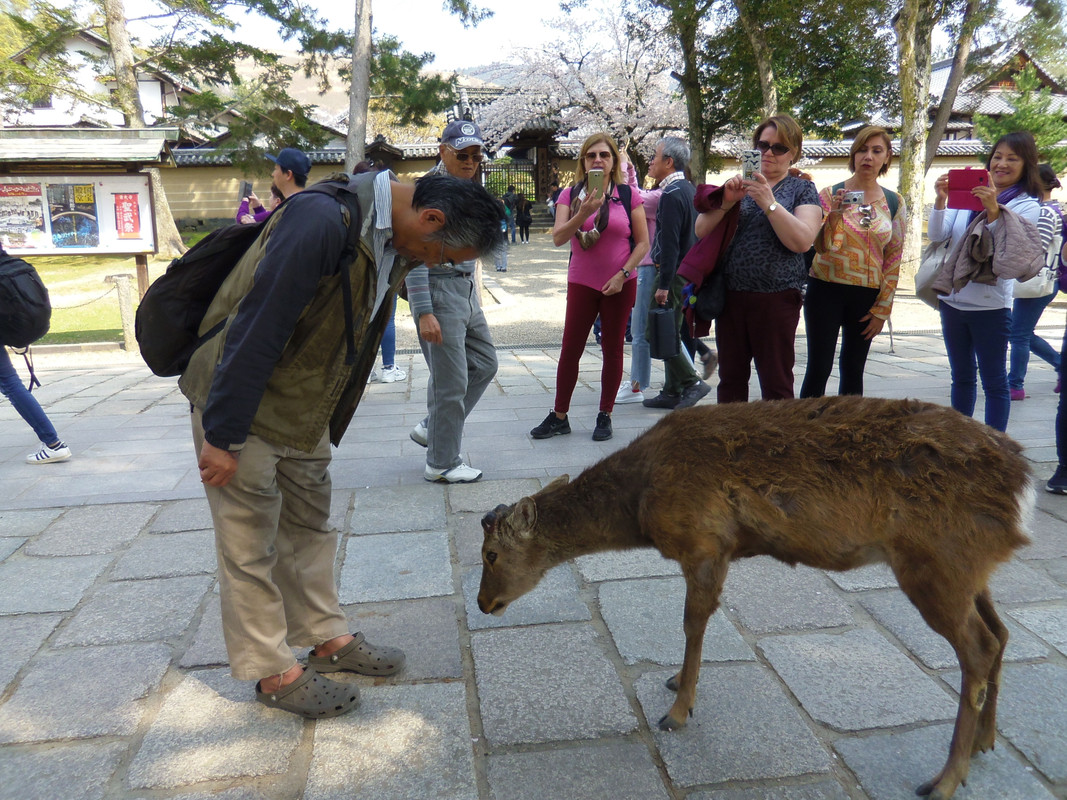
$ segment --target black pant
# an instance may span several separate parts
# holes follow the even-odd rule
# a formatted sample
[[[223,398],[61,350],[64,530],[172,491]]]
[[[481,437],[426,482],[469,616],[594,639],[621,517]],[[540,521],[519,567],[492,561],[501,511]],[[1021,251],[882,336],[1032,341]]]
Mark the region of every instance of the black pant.
[[[807,366],[800,394],[802,398],[823,396],[833,365],[839,329],[842,335],[839,369],[840,374],[839,395],[863,395],[863,373],[871,342],[861,335],[868,323],[859,320],[869,313],[879,294],[879,289],[828,282],[809,277],[803,311],[806,329],[807,349]]]
[[[529,231],[532,220],[527,221],[519,221],[518,228],[521,242],[529,242]]]

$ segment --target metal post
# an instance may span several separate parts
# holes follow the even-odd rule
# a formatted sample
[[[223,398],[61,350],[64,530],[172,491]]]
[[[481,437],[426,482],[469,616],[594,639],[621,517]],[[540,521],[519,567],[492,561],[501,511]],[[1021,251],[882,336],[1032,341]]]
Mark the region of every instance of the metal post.
[[[134,313],[134,305],[132,299],[132,283],[134,276],[127,274],[108,275],[104,282],[116,285],[119,303],[121,321],[123,332],[125,349],[130,352],[137,352],[138,348],[135,336]]]

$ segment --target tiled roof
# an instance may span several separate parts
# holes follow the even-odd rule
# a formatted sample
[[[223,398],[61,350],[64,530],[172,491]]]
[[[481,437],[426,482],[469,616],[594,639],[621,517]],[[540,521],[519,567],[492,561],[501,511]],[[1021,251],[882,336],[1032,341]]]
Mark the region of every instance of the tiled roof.
[[[97,162],[121,164],[135,163],[158,164],[166,160],[169,151],[168,143],[178,141],[178,128],[117,129],[111,128],[70,127],[66,128],[0,128],[0,162],[14,162],[48,164],[92,163]]]
[[[231,164],[233,151],[229,149],[194,148],[196,149],[178,149],[173,152],[174,160],[178,166],[225,166]],[[401,144],[389,143],[390,147],[400,150],[404,159],[419,159],[436,158],[439,144],[435,143],[421,143]],[[326,148],[305,151],[313,164],[332,165],[344,165],[346,153],[343,148]],[[367,145],[368,150],[373,146],[373,142]]]

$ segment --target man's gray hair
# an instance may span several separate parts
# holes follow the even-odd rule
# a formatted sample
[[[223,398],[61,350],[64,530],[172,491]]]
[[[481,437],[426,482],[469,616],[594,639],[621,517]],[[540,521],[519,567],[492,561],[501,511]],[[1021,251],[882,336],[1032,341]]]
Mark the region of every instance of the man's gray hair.
[[[687,172],[689,165],[691,155],[691,151],[688,144],[684,139],[677,137],[664,137],[657,142],[657,148],[662,145],[662,156],[672,158],[675,171]]]
[[[433,208],[442,212],[445,217],[445,225],[433,234],[432,238],[453,249],[475,249],[481,256],[488,256],[502,246],[501,222],[504,218],[503,205],[483,187],[473,181],[456,178],[446,173],[430,173],[416,180],[412,206],[417,209]]]

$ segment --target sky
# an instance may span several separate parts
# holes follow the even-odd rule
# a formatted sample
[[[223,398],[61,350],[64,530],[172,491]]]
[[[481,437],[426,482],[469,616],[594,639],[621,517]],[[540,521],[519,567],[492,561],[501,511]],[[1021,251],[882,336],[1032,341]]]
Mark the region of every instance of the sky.
[[[508,60],[515,48],[539,46],[550,33],[544,28],[543,20],[561,16],[556,0],[524,3],[513,0],[480,0],[476,5],[494,11],[494,16],[466,30],[458,19],[444,9],[443,0],[378,0],[372,7],[374,29],[380,34],[388,34],[400,39],[405,49],[413,53],[434,52],[437,58],[428,66],[432,69],[452,70]],[[264,47],[293,50],[295,45],[285,43],[276,35],[273,24],[258,17],[237,17],[240,35]],[[354,29],[355,0],[312,0],[310,4],[336,28]]]

